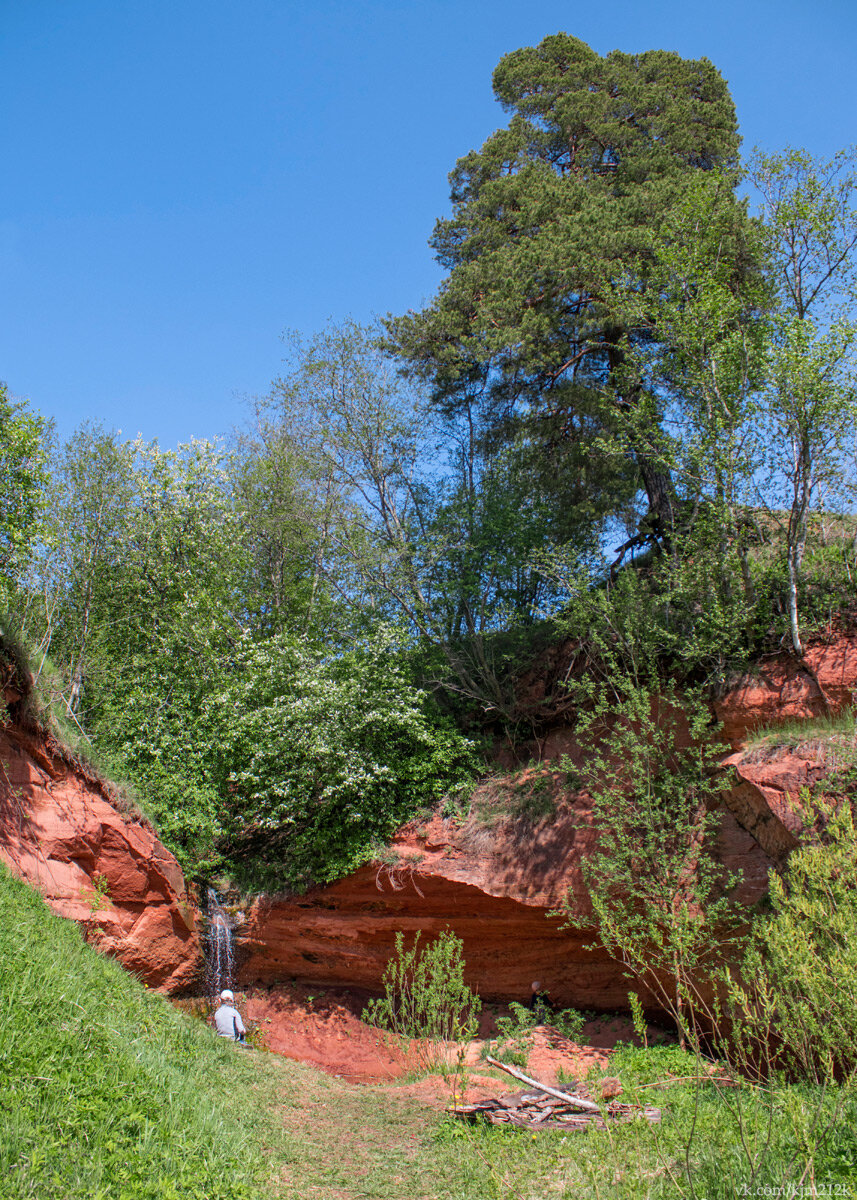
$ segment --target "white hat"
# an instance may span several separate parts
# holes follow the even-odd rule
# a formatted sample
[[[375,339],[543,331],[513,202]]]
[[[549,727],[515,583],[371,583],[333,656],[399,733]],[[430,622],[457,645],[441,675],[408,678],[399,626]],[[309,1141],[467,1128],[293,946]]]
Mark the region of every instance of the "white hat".
[[[224,1001],[234,1001],[234,995],[232,991],[228,989],[224,989],[220,994],[220,999]]]

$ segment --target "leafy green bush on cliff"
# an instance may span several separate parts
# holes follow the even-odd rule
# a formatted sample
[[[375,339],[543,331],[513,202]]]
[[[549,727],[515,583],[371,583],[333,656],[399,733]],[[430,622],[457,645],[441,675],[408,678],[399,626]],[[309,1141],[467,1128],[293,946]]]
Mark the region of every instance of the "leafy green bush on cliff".
[[[470,778],[478,767],[473,745],[433,711],[428,693],[414,686],[406,670],[381,639],[337,657],[321,661],[299,640],[281,634],[260,644],[248,644],[241,667],[216,704],[222,791],[229,797],[224,822],[232,855],[243,864],[251,880],[266,887],[301,887],[338,878],[370,858],[372,844],[384,839],[421,805],[439,799],[451,787]]]

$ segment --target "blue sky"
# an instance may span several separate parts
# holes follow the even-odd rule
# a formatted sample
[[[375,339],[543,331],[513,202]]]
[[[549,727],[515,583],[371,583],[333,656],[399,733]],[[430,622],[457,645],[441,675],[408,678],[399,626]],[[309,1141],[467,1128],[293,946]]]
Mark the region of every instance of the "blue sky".
[[[505,121],[490,89],[492,71],[502,54],[563,29],[599,51],[662,48],[712,60],[731,84],[746,147],[800,145],[822,155],[857,141],[857,4],[852,0],[738,0],[603,4],[466,0],[316,2],[313,6],[278,0],[0,0],[3,203],[0,213],[0,378],[68,433],[87,417],[167,444],[226,432],[245,417],[244,397],[264,392],[280,367],[283,329],[315,330],[331,317],[357,317],[421,306],[442,278],[426,243],[435,219],[448,210],[447,174],[458,158]]]

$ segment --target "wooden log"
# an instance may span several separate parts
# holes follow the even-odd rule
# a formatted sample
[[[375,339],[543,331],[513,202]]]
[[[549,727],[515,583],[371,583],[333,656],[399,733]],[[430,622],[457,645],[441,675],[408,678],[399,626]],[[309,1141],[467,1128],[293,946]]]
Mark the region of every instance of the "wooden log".
[[[601,1112],[600,1106],[593,1102],[568,1094],[544,1084],[508,1065],[504,1064],[489,1055],[486,1061],[493,1066],[509,1074],[522,1082],[538,1089],[574,1107],[597,1114]]]

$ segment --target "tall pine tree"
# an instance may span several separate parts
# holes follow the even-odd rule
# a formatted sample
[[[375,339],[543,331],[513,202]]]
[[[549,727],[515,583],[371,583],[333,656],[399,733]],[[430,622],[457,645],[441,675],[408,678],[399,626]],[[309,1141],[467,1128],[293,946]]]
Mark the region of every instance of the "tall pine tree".
[[[449,273],[435,301],[422,311],[388,321],[391,344],[416,373],[432,380],[436,402],[451,412],[478,402],[491,435],[526,441],[532,447],[534,468],[565,489],[566,504],[602,492],[604,512],[615,506],[620,493],[642,489],[647,499],[649,535],[668,542],[676,517],[669,442],[662,419],[670,397],[646,391],[627,351],[636,339],[658,337],[649,320],[634,324],[623,301],[631,283],[638,312],[662,222],[681,198],[695,171],[737,172],[739,140],[734,109],[725,81],[707,59],[692,61],[664,51],[600,56],[581,41],[562,33],[503,57],[494,74],[494,92],[512,119],[479,149],[460,159],[451,175],[452,217],[438,221],[431,243]],[[746,218],[727,187],[723,201],[733,211],[736,232]]]

